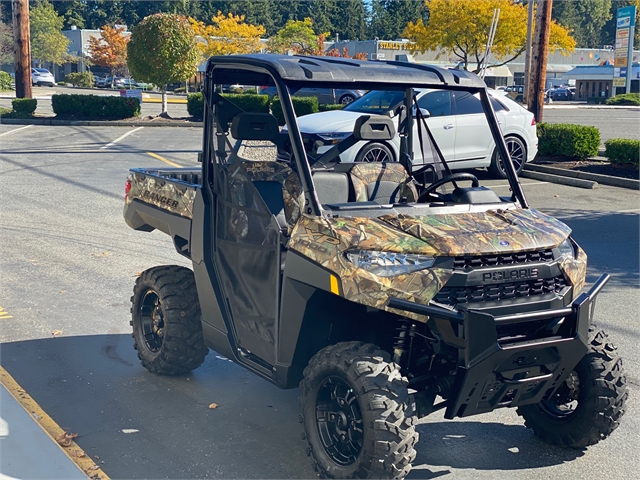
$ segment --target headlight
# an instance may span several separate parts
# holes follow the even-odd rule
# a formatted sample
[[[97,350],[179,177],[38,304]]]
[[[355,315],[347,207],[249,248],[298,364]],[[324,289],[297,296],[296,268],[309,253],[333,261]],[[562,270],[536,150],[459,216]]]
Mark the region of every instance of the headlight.
[[[567,259],[574,260],[576,257],[576,250],[573,243],[570,238],[568,238],[557,247],[560,255],[560,259]]]
[[[351,132],[337,132],[333,133],[329,133],[317,134],[323,140],[325,145],[332,144],[336,144],[338,143],[351,134]]]
[[[406,274],[428,268],[432,266],[434,262],[434,257],[424,255],[406,254],[388,252],[365,250],[352,250],[345,253],[347,259],[353,263],[356,267],[364,269],[376,275],[384,277],[388,277]]]

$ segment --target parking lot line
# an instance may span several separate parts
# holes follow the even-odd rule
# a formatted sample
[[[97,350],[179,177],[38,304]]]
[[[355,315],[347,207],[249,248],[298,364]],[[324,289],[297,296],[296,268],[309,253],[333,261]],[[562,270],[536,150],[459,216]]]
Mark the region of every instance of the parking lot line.
[[[13,318],[6,310],[1,307],[0,308],[0,319],[8,319]]]
[[[173,162],[163,157],[152,152],[147,151],[146,153],[151,156],[169,165],[179,168],[183,168],[183,166]]]
[[[145,127],[138,127],[124,134],[108,144],[103,146],[104,147],[100,147],[100,150],[108,148],[116,144],[123,139],[135,132]]]
[[[74,464],[89,478],[99,478],[102,480],[111,480],[78,445],[66,433],[37,403],[12,377],[1,365],[0,367],[0,383],[36,422],[51,439]],[[66,446],[62,446],[55,438],[62,438]]]
[[[0,137],[8,135],[18,131],[32,127],[34,126],[32,125],[27,125],[25,126],[11,130],[7,132],[0,134]]]

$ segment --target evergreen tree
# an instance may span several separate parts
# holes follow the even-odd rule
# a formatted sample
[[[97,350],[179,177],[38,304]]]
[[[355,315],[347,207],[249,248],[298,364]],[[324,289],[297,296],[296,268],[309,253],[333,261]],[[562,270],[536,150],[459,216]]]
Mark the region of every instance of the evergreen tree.
[[[64,18],[64,22],[63,29],[68,30],[72,26],[76,26],[81,29],[85,27],[85,4],[79,0],[70,0],[72,1],[60,2],[55,2],[53,5],[57,14]]]
[[[612,16],[612,4],[611,0],[581,0],[579,1],[569,1],[555,2],[553,6],[552,16],[558,23],[571,30],[578,47],[587,48],[601,48],[604,43],[603,27]]]
[[[416,23],[421,18],[426,25],[428,18],[428,9],[423,0],[373,0],[371,5],[370,38],[377,37],[380,39],[391,40],[399,38],[409,22]]]
[[[329,33],[329,37],[334,38],[335,36],[335,26],[334,21],[338,13],[337,1],[333,0],[312,0],[301,5],[299,14],[304,18],[311,18],[316,32],[321,33]]]
[[[341,40],[364,40],[367,38],[366,19],[366,8],[363,0],[337,0],[336,16],[333,21],[335,33],[339,34]]]

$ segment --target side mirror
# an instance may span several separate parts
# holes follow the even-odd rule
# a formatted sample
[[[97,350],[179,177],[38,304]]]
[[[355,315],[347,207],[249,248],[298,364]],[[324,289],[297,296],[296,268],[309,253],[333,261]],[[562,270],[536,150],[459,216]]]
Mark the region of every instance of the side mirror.
[[[429,118],[431,115],[428,109],[420,108],[420,112],[423,117],[425,118]],[[413,116],[416,117],[417,115],[416,109],[414,106],[413,111]]]

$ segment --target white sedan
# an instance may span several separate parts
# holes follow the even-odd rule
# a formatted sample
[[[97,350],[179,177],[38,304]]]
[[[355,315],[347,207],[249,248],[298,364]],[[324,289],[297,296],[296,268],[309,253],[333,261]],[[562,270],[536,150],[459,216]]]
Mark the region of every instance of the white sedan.
[[[502,165],[478,96],[465,92],[442,90],[424,90],[416,92],[418,106],[427,118],[426,122],[438,146],[451,170],[487,167],[495,177],[505,178],[505,173]],[[355,120],[363,114],[392,115],[396,107],[402,100],[404,93],[399,91],[372,91],[361,98],[349,104],[342,110],[322,112],[299,117],[298,124],[308,153],[315,158],[353,132]],[[490,98],[504,136],[512,160],[518,172],[522,169],[525,163],[534,160],[538,147],[536,124],[533,114],[508,98],[502,92],[490,91]],[[340,155],[341,162],[363,162],[398,161],[401,140],[397,134],[391,141],[370,142],[360,141]],[[414,168],[425,164],[419,141],[416,121],[413,134],[414,156]]]

